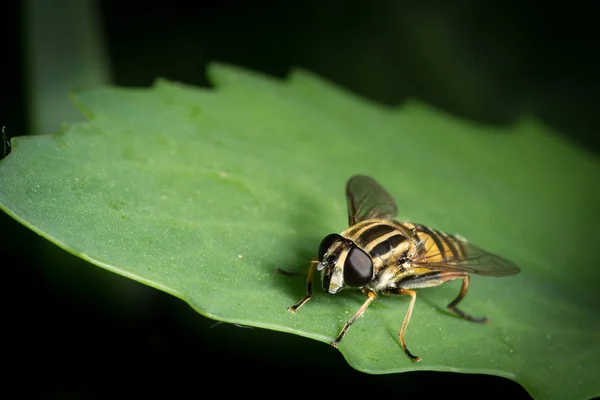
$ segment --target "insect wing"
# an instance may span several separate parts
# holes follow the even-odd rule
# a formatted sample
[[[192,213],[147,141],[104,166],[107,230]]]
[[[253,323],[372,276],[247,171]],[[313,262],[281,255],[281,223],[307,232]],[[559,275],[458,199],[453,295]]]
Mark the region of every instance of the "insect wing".
[[[363,220],[377,218],[391,220],[395,219],[398,213],[397,206],[391,195],[376,181],[370,177],[362,175],[358,175],[350,178],[346,187],[346,194],[348,213],[349,227]]]
[[[520,268],[514,263],[504,258],[486,251],[465,241],[460,240],[460,247],[465,257],[436,262],[428,262],[426,259],[422,261],[414,263],[413,264],[432,269],[438,270],[457,271],[462,271],[487,276],[497,276],[495,277],[514,275],[520,273]]]

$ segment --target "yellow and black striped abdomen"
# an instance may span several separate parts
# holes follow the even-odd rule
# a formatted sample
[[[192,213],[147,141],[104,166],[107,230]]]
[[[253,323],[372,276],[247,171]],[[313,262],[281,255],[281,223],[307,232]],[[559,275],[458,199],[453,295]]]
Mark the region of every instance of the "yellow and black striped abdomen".
[[[435,230],[419,224],[411,223],[403,223],[405,227],[413,231],[416,244],[420,249],[419,254],[429,262],[433,263],[442,262],[446,262],[456,260],[463,260],[466,256],[466,251],[460,239],[440,231]]]

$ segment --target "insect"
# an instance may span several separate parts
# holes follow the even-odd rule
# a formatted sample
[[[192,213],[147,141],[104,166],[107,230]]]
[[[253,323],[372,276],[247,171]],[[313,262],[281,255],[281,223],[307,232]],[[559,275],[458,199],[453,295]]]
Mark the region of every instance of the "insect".
[[[328,294],[335,294],[346,288],[358,288],[368,298],[346,323],[332,344],[336,348],[352,324],[360,317],[379,294],[408,295],[411,299],[399,333],[400,346],[412,361],[419,362],[421,358],[412,354],[406,346],[404,335],[410,320],[416,299],[417,289],[437,286],[456,279],[462,279],[462,285],[458,296],[446,306],[462,318],[479,323],[488,321],[487,317],[475,318],[457,307],[468,291],[471,273],[497,277],[517,274],[520,270],[514,263],[476,247],[462,238],[426,227],[420,224],[396,220],[398,211],[396,203],[388,192],[373,178],[362,175],[350,177],[346,187],[346,194],[349,227],[340,234],[334,233],[327,235],[320,244],[317,256],[310,266],[306,283],[306,295],[297,303],[288,309],[294,313],[312,297],[312,285],[315,269],[322,273],[322,287]]]

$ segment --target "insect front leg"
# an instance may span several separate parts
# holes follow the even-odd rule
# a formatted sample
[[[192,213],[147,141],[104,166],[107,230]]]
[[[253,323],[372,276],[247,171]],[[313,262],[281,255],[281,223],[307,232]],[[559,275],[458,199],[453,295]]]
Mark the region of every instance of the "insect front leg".
[[[478,323],[485,323],[490,321],[487,317],[479,317],[479,318],[471,316],[460,310],[457,306],[467,293],[470,281],[470,276],[466,273],[464,273],[461,289],[457,297],[446,307],[461,317],[470,321]]]
[[[416,291],[412,290],[405,289],[399,288],[401,289],[397,289],[396,293],[402,295],[411,295],[411,300],[409,306],[404,318],[402,326],[399,333],[399,337],[402,348],[407,356],[414,362],[418,362],[421,361],[421,357],[416,356],[411,353],[408,349],[404,338],[404,334],[409,323],[412,313],[416,299]]]
[[[295,313],[298,309],[308,301],[309,301],[312,296],[312,285],[314,274],[315,269],[318,264],[318,262],[316,259],[311,262],[308,272],[306,284],[306,294],[299,302],[292,306],[288,308],[288,310]]]
[[[363,287],[362,291],[367,297],[367,299],[359,309],[346,323],[339,334],[336,338],[331,344],[332,346],[336,348],[350,327],[356,320],[358,318],[363,315],[363,314],[372,301],[376,299],[377,295],[372,291]]]

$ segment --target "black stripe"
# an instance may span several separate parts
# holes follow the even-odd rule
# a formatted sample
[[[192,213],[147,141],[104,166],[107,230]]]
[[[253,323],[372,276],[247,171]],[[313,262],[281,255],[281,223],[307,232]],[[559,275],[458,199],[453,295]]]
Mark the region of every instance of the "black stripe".
[[[466,249],[464,245],[463,241],[457,238],[453,235],[452,234],[448,234],[448,235],[454,242],[458,247],[459,250],[461,254],[459,256],[460,259],[466,259],[468,256]]]
[[[455,243],[450,239],[448,235],[442,232],[436,230],[435,232],[439,235],[450,250],[454,259],[458,259],[459,257],[458,251],[456,247],[455,248]]]
[[[401,288],[404,286],[408,286],[407,283],[415,283],[417,284],[422,283],[442,274],[442,271],[431,271],[433,272],[428,272],[420,274],[409,275],[404,277],[394,284],[396,288]]]
[[[356,241],[359,244],[365,247],[369,245],[368,244],[384,235],[385,235],[397,229],[393,228],[395,227],[385,224],[376,224],[360,234]]]
[[[402,243],[406,240],[406,237],[401,234],[397,234],[392,236],[378,244],[370,251],[371,258],[381,257],[388,253],[392,250],[396,248]]]
[[[352,236],[356,235],[355,234],[366,226],[370,226],[374,223],[372,222],[368,222],[366,223],[361,222],[349,227],[347,231],[346,230],[347,235]]]
[[[434,232],[428,228],[422,225],[416,224],[417,230],[419,230],[424,233],[430,236],[433,240],[439,251],[439,252],[442,256],[444,261],[446,260],[445,251],[444,252],[444,247],[438,236],[435,232]]]

